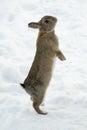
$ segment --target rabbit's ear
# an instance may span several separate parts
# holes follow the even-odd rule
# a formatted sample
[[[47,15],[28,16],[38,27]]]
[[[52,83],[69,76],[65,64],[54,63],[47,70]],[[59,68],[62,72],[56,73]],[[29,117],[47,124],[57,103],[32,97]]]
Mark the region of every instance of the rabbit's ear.
[[[40,24],[35,22],[32,22],[28,24],[28,27],[35,28],[40,28]]]

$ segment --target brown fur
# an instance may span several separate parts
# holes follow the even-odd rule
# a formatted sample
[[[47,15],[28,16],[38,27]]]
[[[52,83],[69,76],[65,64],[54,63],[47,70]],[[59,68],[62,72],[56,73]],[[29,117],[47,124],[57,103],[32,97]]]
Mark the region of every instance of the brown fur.
[[[29,73],[27,77],[24,82],[25,89],[31,96],[31,98],[33,102],[33,106],[37,113],[42,114],[47,114],[47,113],[42,111],[39,107],[43,100],[48,86],[51,79],[52,75],[53,66],[55,57],[58,56],[60,60],[64,60],[66,59],[63,54],[58,48],[58,40],[56,35],[55,34],[54,28],[57,21],[58,20],[54,17],[50,16],[45,16],[37,23],[29,23],[28,26],[34,28],[39,28],[39,34],[37,39],[36,50],[36,54],[33,62]],[[44,23],[45,19],[47,19],[51,22],[48,23]],[[23,87],[23,84],[22,85]]]

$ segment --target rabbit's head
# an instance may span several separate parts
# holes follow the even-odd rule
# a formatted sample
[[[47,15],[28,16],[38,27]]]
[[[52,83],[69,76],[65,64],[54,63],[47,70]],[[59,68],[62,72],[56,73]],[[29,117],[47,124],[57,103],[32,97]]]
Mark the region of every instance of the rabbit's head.
[[[32,22],[28,24],[28,27],[34,28],[38,28],[41,32],[49,32],[53,31],[57,22],[57,18],[52,16],[45,16],[38,22]]]

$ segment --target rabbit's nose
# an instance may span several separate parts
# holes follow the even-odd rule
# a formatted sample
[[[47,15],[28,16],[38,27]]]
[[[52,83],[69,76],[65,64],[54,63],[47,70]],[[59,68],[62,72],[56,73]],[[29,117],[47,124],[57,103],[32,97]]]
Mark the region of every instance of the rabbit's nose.
[[[57,22],[57,18],[55,16],[52,20],[56,22]]]

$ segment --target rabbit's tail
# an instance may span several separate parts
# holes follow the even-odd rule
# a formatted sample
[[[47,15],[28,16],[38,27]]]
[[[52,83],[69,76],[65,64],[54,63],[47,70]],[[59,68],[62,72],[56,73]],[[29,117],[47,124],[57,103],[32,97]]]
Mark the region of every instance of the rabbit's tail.
[[[20,84],[24,89],[25,87],[25,85],[21,83]]]

